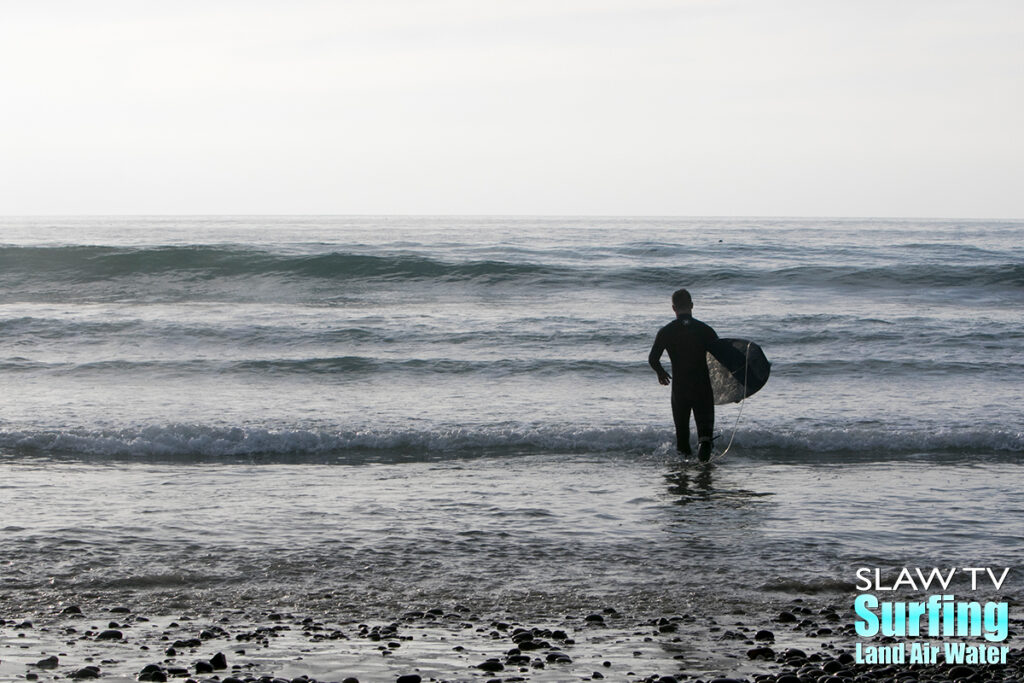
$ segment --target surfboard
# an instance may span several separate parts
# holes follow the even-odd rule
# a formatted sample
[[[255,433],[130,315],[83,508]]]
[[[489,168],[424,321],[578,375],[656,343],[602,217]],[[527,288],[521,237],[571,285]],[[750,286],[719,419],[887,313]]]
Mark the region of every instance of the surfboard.
[[[707,353],[707,362],[715,403],[719,405],[738,402],[760,390],[768,380],[771,366],[760,347],[755,343],[747,340],[730,338],[720,338]]]

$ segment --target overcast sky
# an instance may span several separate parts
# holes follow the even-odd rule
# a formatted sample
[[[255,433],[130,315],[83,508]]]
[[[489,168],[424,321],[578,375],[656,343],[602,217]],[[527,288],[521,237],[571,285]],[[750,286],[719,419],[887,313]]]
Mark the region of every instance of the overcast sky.
[[[1024,217],[1024,3],[1019,0],[339,0],[0,1],[0,214],[188,213],[762,215]]]

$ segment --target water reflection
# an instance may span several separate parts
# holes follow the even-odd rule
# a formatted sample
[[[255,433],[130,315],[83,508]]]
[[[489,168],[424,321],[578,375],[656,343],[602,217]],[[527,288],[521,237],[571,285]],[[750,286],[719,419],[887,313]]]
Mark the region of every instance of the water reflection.
[[[667,492],[671,497],[674,504],[683,506],[699,502],[716,502],[729,504],[735,507],[763,497],[775,495],[771,492],[760,492],[742,488],[715,487],[713,477],[716,466],[712,463],[701,464],[683,463],[675,466],[664,475],[667,485]]]

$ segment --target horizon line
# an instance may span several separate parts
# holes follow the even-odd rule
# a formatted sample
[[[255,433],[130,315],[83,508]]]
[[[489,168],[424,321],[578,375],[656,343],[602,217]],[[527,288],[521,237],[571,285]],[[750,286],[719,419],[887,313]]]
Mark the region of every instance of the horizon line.
[[[744,219],[808,220],[822,219],[833,220],[876,220],[1009,221],[1023,221],[1024,217],[989,216],[859,215],[777,214],[624,214],[582,213],[578,214],[562,213],[543,214],[539,213],[219,213],[116,213],[42,213],[0,214],[0,219],[47,218],[221,218],[232,217],[243,218],[252,217],[275,218],[560,218],[596,218],[613,219],[636,218],[679,219],[687,220],[708,219],[739,220]]]

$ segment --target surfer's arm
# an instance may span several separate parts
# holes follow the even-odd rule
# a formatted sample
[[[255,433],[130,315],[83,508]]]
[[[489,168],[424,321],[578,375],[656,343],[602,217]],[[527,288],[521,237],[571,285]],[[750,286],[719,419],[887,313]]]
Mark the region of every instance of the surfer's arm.
[[[665,370],[661,363],[660,359],[665,349],[660,332],[656,337],[648,359],[650,365],[657,374],[659,382],[663,385],[669,385],[672,376]]]

